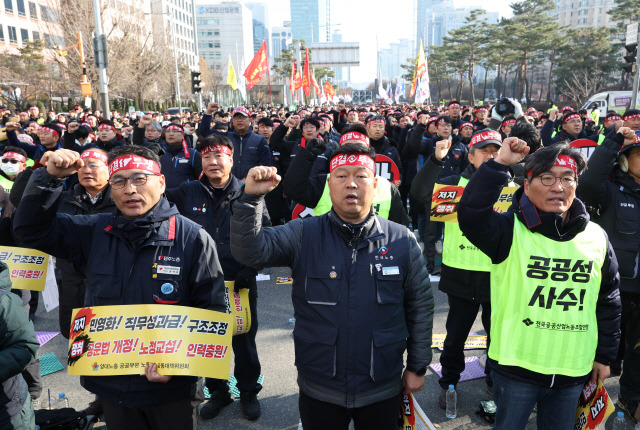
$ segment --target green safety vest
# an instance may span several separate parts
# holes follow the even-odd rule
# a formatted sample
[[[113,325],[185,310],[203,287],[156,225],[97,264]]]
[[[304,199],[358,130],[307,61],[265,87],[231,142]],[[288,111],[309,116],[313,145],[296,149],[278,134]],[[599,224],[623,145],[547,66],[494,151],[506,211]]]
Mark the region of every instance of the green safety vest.
[[[8,194],[11,190],[13,183],[14,182],[8,179],[3,176],[0,176],[0,187],[1,185]]]
[[[558,374],[573,377],[583,376],[591,372],[598,340],[598,322],[596,318],[596,309],[601,279],[601,272],[607,249],[607,240],[602,228],[589,221],[585,230],[569,241],[556,241],[532,232],[515,217],[514,222],[513,240],[509,255],[502,263],[493,265],[491,272],[491,343],[488,356],[502,365],[516,366],[542,374]]]
[[[378,176],[378,182],[374,194],[373,208],[376,213],[383,218],[388,219],[391,205],[391,183],[385,178]],[[314,216],[319,216],[331,211],[332,205],[327,181],[324,188],[323,193],[317,205],[313,210]],[[327,179],[330,177],[327,174]]]
[[[442,258],[442,263],[448,266],[460,269],[489,272],[492,264],[490,258],[469,241],[462,233],[457,222],[445,222],[444,236]],[[457,186],[466,186],[469,180],[461,176]]]
[[[601,133],[598,138],[598,140],[597,144],[600,145],[603,143],[606,137],[604,133]]]

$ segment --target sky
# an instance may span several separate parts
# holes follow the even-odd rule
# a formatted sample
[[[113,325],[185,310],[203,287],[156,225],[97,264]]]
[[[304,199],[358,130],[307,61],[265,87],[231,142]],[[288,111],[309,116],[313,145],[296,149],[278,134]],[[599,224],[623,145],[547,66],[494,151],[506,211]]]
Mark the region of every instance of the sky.
[[[360,42],[360,60],[361,66],[351,68],[351,81],[363,83],[374,81],[376,75],[376,56],[377,48],[384,49],[391,43],[403,38],[415,38],[416,26],[416,20],[414,14],[415,0],[396,0],[392,2],[379,0],[332,0],[333,13],[332,26],[341,30],[344,42]],[[265,0],[269,10],[269,26],[280,26],[284,20],[290,20],[289,0]],[[490,12],[498,12],[501,17],[511,17],[511,10],[509,5],[514,0],[494,0],[484,3],[481,7]],[[478,0],[454,0],[455,8],[470,7],[478,7]]]
[[[367,83],[373,81],[376,76],[376,57],[377,50],[387,48],[389,44],[403,38],[415,38],[416,26],[416,20],[414,14],[415,0],[394,0],[390,2],[386,0],[332,0],[333,13],[332,20],[332,28],[340,29],[342,33],[344,42],[360,42],[360,67],[351,67],[351,80],[355,83]],[[269,14],[269,27],[281,26],[284,21],[290,21],[290,11],[289,0],[262,0],[266,4]],[[511,17],[511,10],[509,5],[514,0],[492,0],[483,4],[482,8],[490,12],[498,12],[501,17]],[[454,0],[455,8],[469,7],[478,8],[478,0]],[[196,0],[196,4],[208,4],[217,3],[221,0]],[[257,2],[261,0],[240,0],[244,3],[249,2]]]

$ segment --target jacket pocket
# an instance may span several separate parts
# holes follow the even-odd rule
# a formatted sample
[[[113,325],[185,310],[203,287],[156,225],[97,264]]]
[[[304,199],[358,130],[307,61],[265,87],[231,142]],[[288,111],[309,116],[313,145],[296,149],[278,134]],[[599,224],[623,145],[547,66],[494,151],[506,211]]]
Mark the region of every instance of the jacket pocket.
[[[337,327],[327,326],[316,323],[303,320],[298,320],[293,331],[294,336],[295,356],[295,364],[298,369],[307,371],[327,377],[333,377],[336,375],[337,351],[337,344],[338,331]]]
[[[399,271],[399,267],[383,267],[380,271],[376,271],[376,279],[377,301],[380,304],[395,304],[402,303],[404,294],[403,285],[403,276]]]
[[[318,305],[335,305],[339,302],[340,296],[341,275],[334,270],[321,273],[318,271],[310,271],[305,280],[305,298],[308,303]]]
[[[88,302],[93,305],[115,305],[123,303],[122,293],[123,283],[122,277],[117,271],[115,267],[111,268],[101,265],[98,261],[86,268],[86,287],[85,304]]]
[[[407,343],[408,331],[405,324],[391,328],[373,331],[372,336],[371,352],[370,377],[375,381],[382,381],[396,375],[400,376],[403,366],[403,354],[406,348]]]

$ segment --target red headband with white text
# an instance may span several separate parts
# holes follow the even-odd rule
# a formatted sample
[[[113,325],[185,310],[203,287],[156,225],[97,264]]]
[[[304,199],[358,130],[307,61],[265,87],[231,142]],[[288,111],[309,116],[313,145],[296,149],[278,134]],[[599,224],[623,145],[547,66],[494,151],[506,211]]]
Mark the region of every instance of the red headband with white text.
[[[95,151],[91,150],[87,150],[82,153],[80,158],[82,159],[87,158],[92,158],[97,159],[105,163],[105,165],[108,165],[108,158],[105,154]]]
[[[221,153],[225,154],[229,156],[232,156],[232,150],[228,146],[217,144],[213,145],[211,145],[204,148],[200,151],[201,155],[203,156],[208,153]]]
[[[355,141],[363,144],[367,146],[367,147],[370,146],[369,138],[365,135],[359,132],[348,132],[344,134],[343,134],[340,139],[339,144],[341,146],[348,141]]]
[[[344,166],[357,166],[366,168],[370,170],[375,174],[375,163],[373,159],[367,155],[363,154],[339,154],[331,159],[330,166],[330,173],[334,171],[336,168]]]
[[[159,165],[153,160],[134,155],[126,155],[114,159],[109,165],[109,177],[111,177],[119,171],[131,169],[141,169],[153,174],[159,175],[161,174]]]

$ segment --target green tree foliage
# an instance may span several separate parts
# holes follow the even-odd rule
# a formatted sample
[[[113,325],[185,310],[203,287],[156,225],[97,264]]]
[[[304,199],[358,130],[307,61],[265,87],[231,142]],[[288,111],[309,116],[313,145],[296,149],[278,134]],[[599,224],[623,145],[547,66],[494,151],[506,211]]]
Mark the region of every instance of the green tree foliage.
[[[42,52],[43,46],[41,39],[34,41],[25,41],[24,46],[18,49],[19,55],[4,55],[0,56],[0,72],[2,79],[0,98],[10,107],[18,109],[22,109],[41,95],[44,81],[47,79],[50,72],[49,67],[45,64]]]

